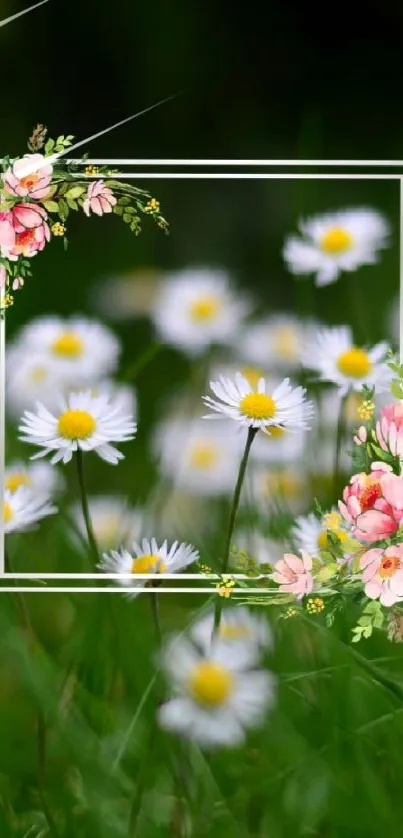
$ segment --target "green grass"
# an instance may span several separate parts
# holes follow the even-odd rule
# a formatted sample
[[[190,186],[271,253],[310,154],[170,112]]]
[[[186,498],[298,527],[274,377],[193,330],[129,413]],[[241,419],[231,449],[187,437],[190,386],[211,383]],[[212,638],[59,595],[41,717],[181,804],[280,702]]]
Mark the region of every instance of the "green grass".
[[[0,621],[1,642],[0,723],[0,809],[1,838],[22,838],[34,825],[39,833],[47,821],[47,835],[69,838],[120,838],[134,836],[192,835],[231,836],[347,836],[387,834],[398,836],[403,810],[401,795],[401,739],[403,732],[403,703],[372,678],[352,654],[347,618],[340,618],[334,630],[325,629],[322,616],[274,621],[274,609],[266,609],[276,634],[275,650],[266,663],[278,677],[278,700],[262,728],[249,735],[245,748],[208,754],[161,731],[154,723],[156,706],[161,697],[162,684],[155,672],[156,645],[147,595],[128,603],[122,596],[24,594],[31,627],[25,626],[16,595],[3,594]],[[203,596],[160,595],[163,631],[184,628],[195,611],[203,605]],[[390,645],[382,635],[360,645],[360,652],[373,660],[392,679],[402,684],[402,647]]]

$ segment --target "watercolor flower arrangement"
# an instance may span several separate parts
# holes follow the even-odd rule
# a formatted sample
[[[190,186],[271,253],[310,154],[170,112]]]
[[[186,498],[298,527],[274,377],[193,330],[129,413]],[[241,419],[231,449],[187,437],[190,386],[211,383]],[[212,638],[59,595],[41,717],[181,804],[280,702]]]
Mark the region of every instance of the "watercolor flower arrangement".
[[[38,123],[28,141],[28,153],[19,158],[3,157],[0,181],[0,286],[2,292],[1,312],[13,304],[13,293],[24,286],[27,277],[31,276],[31,259],[46,247],[52,237],[60,237],[67,247],[67,222],[71,212],[82,212],[88,217],[92,215],[100,216],[112,214],[118,215],[136,236],[142,230],[142,215],[150,216],[162,230],[168,232],[168,223],[161,214],[159,202],[148,193],[116,178],[118,172],[104,167],[88,166],[83,169],[85,155],[80,164],[63,161],[62,157],[73,143],[73,135],[59,135],[56,140],[47,137],[47,128]]]

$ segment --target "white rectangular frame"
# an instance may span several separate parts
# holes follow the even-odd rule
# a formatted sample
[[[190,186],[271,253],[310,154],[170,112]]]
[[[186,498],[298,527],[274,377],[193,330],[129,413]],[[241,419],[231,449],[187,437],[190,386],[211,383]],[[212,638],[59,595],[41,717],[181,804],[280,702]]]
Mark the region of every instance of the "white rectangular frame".
[[[154,166],[166,168],[182,167],[192,169],[197,166],[203,169],[212,168],[216,171],[122,171],[114,175],[114,179],[135,180],[329,180],[378,180],[399,182],[399,242],[400,246],[399,273],[399,359],[403,363],[403,175],[398,172],[339,172],[335,173],[258,171],[252,169],[282,168],[286,169],[323,168],[403,169],[403,161],[389,160],[305,160],[279,159],[275,160],[213,159],[143,159],[89,158],[84,161],[72,158],[66,161],[84,165],[117,165],[120,169],[133,166],[142,167]],[[47,586],[47,580],[113,580],[122,582],[123,574],[15,573],[5,571],[4,494],[5,444],[5,318],[0,323],[0,581],[32,580],[40,583],[37,587],[0,585],[0,592],[41,593],[133,593],[133,588],[120,585],[101,587]],[[214,588],[188,587],[159,587],[158,593],[182,593],[214,594]],[[184,581],[208,579],[219,582],[220,574],[209,575],[201,574],[164,574],[164,579],[175,581],[179,578]],[[233,586],[232,592],[264,596],[265,590]],[[161,574],[138,574],[138,579],[161,581]],[[217,168],[232,168],[248,168],[253,171],[238,171],[218,172]],[[240,574],[231,574],[232,579],[245,580],[251,577]],[[136,590],[151,592],[153,588],[145,587]],[[270,595],[276,592],[270,589]]]

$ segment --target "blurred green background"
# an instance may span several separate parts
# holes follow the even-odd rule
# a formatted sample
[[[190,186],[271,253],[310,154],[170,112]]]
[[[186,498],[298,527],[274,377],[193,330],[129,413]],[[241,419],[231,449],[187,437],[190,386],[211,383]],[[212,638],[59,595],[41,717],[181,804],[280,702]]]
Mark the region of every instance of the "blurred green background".
[[[166,768],[166,745],[162,738],[149,756],[147,736],[153,715],[152,700],[141,719],[135,715],[154,668],[154,641],[145,597],[133,606],[118,596],[26,596],[36,640],[22,627],[16,599],[3,594],[0,625],[0,838],[121,838],[187,835],[334,838],[402,834],[402,709],[398,701],[367,675],[349,647],[354,609],[329,632],[320,616],[304,628],[299,620],[276,623],[276,651],[269,663],[279,677],[279,705],[264,730],[250,737],[246,751],[204,757],[195,749],[186,753],[186,776],[193,788],[193,831],[180,831],[172,805],[181,797]],[[371,4],[355,23],[350,3],[331,8],[289,4],[235,6],[231,3],[140,3],[127,0],[103,5],[95,0],[52,0],[40,10],[0,30],[2,67],[2,146],[4,153],[22,154],[31,129],[39,120],[47,125],[51,136],[73,132],[78,140],[178,90],[178,98],[86,147],[92,157],[398,158],[403,154],[403,116],[399,111],[401,95],[401,12],[393,3]],[[100,280],[144,268],[169,270],[201,265],[223,266],[255,298],[257,312],[284,310],[313,315],[328,323],[353,323],[358,340],[371,342],[387,336],[388,311],[398,292],[399,193],[397,184],[381,182],[160,181],[138,183],[158,197],[172,230],[167,238],[149,222],[137,239],[116,219],[70,217],[68,252],[57,239],[32,262],[34,274],[7,317],[7,333],[11,339],[21,325],[40,313],[94,313],[93,294]],[[298,283],[285,272],[281,257],[282,243],[301,215],[367,204],[385,213],[393,227],[392,245],[376,267],[365,268],[325,289],[315,289],[311,278]],[[142,428],[161,416],[168,396],[189,377],[189,364],[180,354],[168,349],[138,379]],[[41,531],[14,540],[13,549],[22,568],[33,560],[36,567],[64,562],[66,545],[46,521]],[[139,445],[118,470],[108,469],[108,491],[123,491],[136,501],[150,482],[140,428]],[[123,369],[154,339],[147,319],[124,322],[116,328],[124,343]],[[402,669],[401,646],[392,646],[380,635],[360,649],[400,680]],[[197,598],[180,597],[162,602],[163,629],[184,626]],[[144,796],[137,833],[128,820],[145,763]],[[91,490],[108,467],[94,460],[88,469]],[[20,11],[23,3],[1,0],[1,17]],[[10,432],[8,454],[25,451]],[[123,753],[120,773],[111,769],[118,753]]]

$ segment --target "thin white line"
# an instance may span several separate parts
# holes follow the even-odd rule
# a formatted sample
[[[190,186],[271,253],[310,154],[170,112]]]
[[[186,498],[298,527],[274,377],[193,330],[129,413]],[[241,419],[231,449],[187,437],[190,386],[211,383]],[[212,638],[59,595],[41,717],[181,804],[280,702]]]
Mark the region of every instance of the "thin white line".
[[[399,209],[400,213],[400,285],[399,308],[399,351],[400,363],[403,363],[403,176],[400,180],[400,205]]]
[[[354,166],[370,167],[374,166],[385,167],[403,167],[403,160],[346,160],[306,159],[192,159],[144,159],[130,158],[126,159],[114,158],[89,158],[84,161],[66,157],[66,162],[85,165],[127,165],[146,166],[150,165],[169,166],[229,166],[233,167],[240,166],[290,166],[301,167],[314,165],[319,166],[345,166],[349,167]]]
[[[38,3],[25,9],[7,18],[0,21],[0,28],[17,19],[31,11],[32,11],[40,6],[44,5],[46,3],[50,0],[42,0]]]
[[[42,574],[30,572],[8,572],[4,574],[3,578],[8,579],[30,579],[41,580],[46,579],[103,580],[112,580],[133,579],[133,574],[129,573],[44,573]],[[135,574],[137,580],[159,580],[163,577],[164,580],[175,580],[182,579],[186,580],[221,579],[221,574],[189,573],[185,573],[143,574]],[[239,580],[246,580],[252,578],[247,575],[234,573],[236,574],[224,574],[231,578]],[[262,574],[252,577],[256,579],[268,578],[268,574]]]
[[[5,560],[5,517],[4,513],[5,507],[5,491],[4,487],[5,481],[5,344],[6,314],[4,309],[2,318],[0,314],[0,576],[4,574]],[[3,306],[5,295],[5,286],[0,289],[0,310]]]
[[[397,181],[401,178],[399,174],[345,174],[283,173],[198,173],[191,172],[189,173],[160,173],[128,172],[113,175],[113,179],[130,180],[236,180],[244,179],[249,180],[257,179],[262,180],[334,180],[385,180]],[[98,175],[99,179],[110,179],[109,175]],[[83,175],[77,174],[76,177],[82,179]]]
[[[131,586],[126,588],[121,586],[117,587],[67,587],[63,586],[57,587],[42,587],[38,588],[30,587],[19,587],[15,586],[5,587],[0,587],[0,592],[13,593],[17,592],[22,593],[115,593],[119,594],[126,593],[137,594],[145,592],[150,593],[182,593],[211,594],[216,591],[211,588],[197,588],[193,587],[187,588],[176,587],[168,588],[160,587],[156,588]],[[231,593],[238,592],[250,594],[260,595],[281,593],[271,589],[263,589],[236,587],[235,586],[230,589]]]

